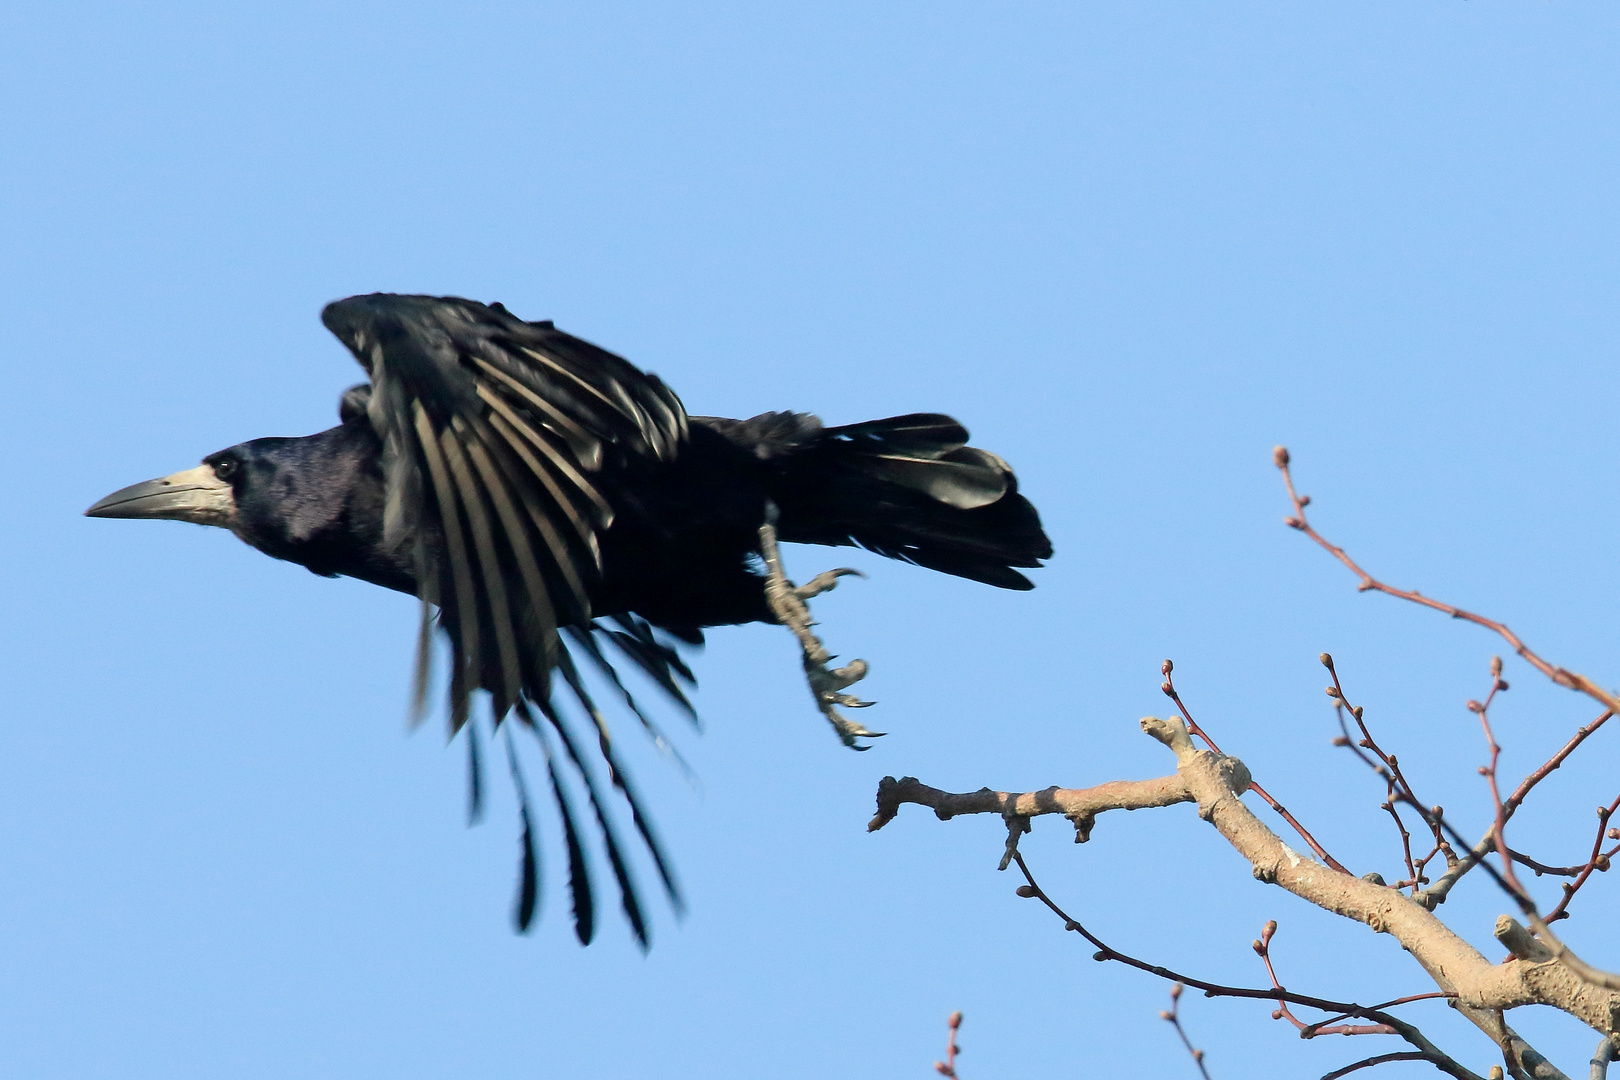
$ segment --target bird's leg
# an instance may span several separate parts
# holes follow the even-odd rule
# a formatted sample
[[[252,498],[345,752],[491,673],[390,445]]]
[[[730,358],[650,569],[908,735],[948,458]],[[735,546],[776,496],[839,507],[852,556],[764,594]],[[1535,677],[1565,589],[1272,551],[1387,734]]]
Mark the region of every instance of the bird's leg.
[[[842,568],[820,573],[802,586],[796,586],[786,577],[777,543],[775,524],[778,516],[775,504],[767,501],[765,522],[759,528],[760,549],[767,571],[765,590],[767,603],[778,622],[790,629],[800,643],[807,682],[818,707],[846,746],[860,751],[869,747],[857,744],[857,738],[874,738],[882,735],[844,717],[838,711],[838,707],[861,708],[871,704],[843,691],[866,675],[869,665],[857,658],[844,667],[828,668],[834,658],[811,629],[814,624],[806,600],[837,587],[838,578],[847,575],[864,576],[857,570]]]

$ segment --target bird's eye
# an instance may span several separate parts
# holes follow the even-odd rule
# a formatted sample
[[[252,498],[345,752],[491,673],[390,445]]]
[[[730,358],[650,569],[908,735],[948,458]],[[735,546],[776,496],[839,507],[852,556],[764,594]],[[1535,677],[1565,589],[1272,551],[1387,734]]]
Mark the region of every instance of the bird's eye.
[[[236,462],[230,459],[223,459],[214,463],[213,468],[217,478],[223,481],[229,481],[237,470],[237,466]]]

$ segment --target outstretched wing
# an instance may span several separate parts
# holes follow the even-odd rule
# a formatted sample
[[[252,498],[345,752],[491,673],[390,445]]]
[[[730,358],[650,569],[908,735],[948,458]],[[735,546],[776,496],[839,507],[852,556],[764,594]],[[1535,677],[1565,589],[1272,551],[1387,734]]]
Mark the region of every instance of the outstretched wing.
[[[350,349],[372,379],[367,415],[382,442],[386,486],[385,539],[413,560],[424,612],[417,662],[417,709],[425,699],[429,641],[428,605],[435,605],[451,644],[450,716],[453,733],[468,721],[471,692],[488,689],[497,723],[514,707],[534,727],[527,698],[552,722],[597,804],[595,785],[551,705],[551,675],[559,671],[597,723],[559,631],[568,627],[575,642],[590,639],[590,587],[600,572],[599,537],[614,521],[610,493],[613,480],[675,455],[685,438],[687,419],[681,402],[662,382],[619,357],[543,323],[525,323],[502,308],[457,298],[372,294],[333,302],[321,313],[324,324]],[[664,865],[601,729],[598,733],[614,784],[625,794],[662,873]],[[641,922],[602,807],[595,807],[637,936]],[[582,877],[574,821],[552,770],[573,863]],[[519,923],[527,923],[533,902],[533,854],[528,854]],[[589,934],[590,914],[580,911],[580,881],[576,878],[576,918],[583,937]],[[525,798],[525,843],[530,842]]]
[[[465,722],[469,692],[483,685],[493,696],[500,716],[526,691],[541,699],[558,656],[558,627],[590,622],[589,586],[600,568],[598,540],[614,515],[598,481],[639,462],[673,457],[686,432],[682,403],[661,382],[614,355],[545,324],[524,323],[501,308],[456,298],[371,294],[333,302],[323,310],[323,323],[346,344],[372,378],[368,418],[384,443],[383,465],[387,486],[385,542],[413,546],[422,600],[437,605],[454,644],[451,695],[454,726]]]

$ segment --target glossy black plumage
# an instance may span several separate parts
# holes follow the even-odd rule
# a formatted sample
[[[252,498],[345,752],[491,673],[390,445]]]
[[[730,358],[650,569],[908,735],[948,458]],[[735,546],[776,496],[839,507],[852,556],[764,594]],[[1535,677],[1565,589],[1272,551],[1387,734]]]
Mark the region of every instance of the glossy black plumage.
[[[1004,461],[967,444],[967,432],[947,416],[920,414],[829,429],[807,414],[768,413],[746,420],[689,416],[668,387],[616,356],[543,323],[524,323],[501,308],[458,299],[376,294],[329,304],[322,319],[356,356],[372,382],[344,393],[339,426],[307,437],[258,439],[208,456],[204,467],[119,491],[90,509],[95,516],[174,517],[227,527],[257,549],[324,575],[348,575],[422,598],[417,701],[426,692],[433,608],[450,643],[449,704],[453,732],[467,724],[474,690],[488,690],[494,719],[509,750],[512,715],[539,741],[568,851],[576,931],[587,942],[595,926],[582,826],[570,791],[582,786],[633,930],[644,943],[646,920],[604,798],[570,710],[582,713],[673,904],[680,894],[578,665],[599,671],[661,745],[668,743],[619,678],[614,663],[629,661],[690,711],[681,686],[692,679],[670,640],[700,641],[702,626],[772,620],[754,560],[768,501],[778,507],[780,539],[828,545],[857,544],[898,559],[1006,588],[1031,587],[1015,567],[1037,567],[1052,549]],[[525,844],[517,919],[526,928],[541,895],[533,809],[513,752]],[[476,727],[467,737],[476,762]]]

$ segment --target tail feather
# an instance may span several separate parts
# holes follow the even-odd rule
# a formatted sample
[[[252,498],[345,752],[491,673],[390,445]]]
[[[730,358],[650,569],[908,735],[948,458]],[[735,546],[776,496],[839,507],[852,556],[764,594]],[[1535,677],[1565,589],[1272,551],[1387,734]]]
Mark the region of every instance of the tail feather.
[[[1053,553],[1034,506],[1018,492],[1016,478],[1004,459],[967,444],[968,432],[952,418],[937,414],[913,414],[820,431],[820,438],[806,439],[781,461],[781,532],[783,540],[833,545],[859,545],[886,556],[1008,589],[1030,589],[1032,584],[1012,567],[1037,567]]]

